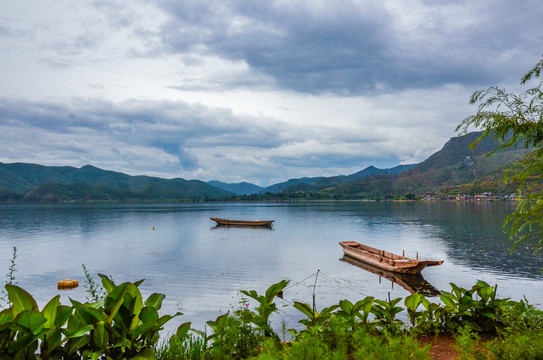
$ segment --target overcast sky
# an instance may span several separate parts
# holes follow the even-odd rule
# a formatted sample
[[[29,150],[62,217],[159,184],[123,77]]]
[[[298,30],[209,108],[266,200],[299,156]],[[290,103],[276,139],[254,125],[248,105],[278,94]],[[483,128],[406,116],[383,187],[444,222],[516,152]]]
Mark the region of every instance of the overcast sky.
[[[518,92],[520,78],[540,59],[543,52],[543,2],[539,0],[516,1],[502,0],[389,0],[259,1],[151,0],[147,1],[83,0],[0,0],[0,162],[28,162],[50,165],[93,166],[133,174],[233,182],[247,181],[264,186],[296,177],[350,174],[372,165],[382,168],[423,161],[454,135],[457,124],[476,110],[467,103],[473,91],[495,85]]]

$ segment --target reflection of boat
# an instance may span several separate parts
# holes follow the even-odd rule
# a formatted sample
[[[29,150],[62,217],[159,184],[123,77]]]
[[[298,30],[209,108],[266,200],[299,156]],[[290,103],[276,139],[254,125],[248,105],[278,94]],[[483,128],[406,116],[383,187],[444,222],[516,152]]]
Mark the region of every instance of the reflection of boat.
[[[345,254],[340,260],[356,266],[379,276],[380,278],[383,277],[401,286],[409,292],[412,293],[417,292],[422,295],[430,297],[431,296],[436,296],[440,295],[440,291],[426,281],[421,274],[409,274],[395,273],[378,268],[356,259]]]
[[[384,270],[401,273],[410,274],[416,274],[423,270],[425,267],[439,265],[443,263],[443,261],[430,260],[419,260],[417,254],[417,259],[408,258],[402,255],[398,255],[371,247],[352,241],[339,242],[345,254]]]
[[[236,226],[243,226],[266,227],[271,227],[274,220],[258,220],[254,221],[238,220],[230,220],[228,219],[214,218],[212,216],[211,220],[216,221],[217,225]]]

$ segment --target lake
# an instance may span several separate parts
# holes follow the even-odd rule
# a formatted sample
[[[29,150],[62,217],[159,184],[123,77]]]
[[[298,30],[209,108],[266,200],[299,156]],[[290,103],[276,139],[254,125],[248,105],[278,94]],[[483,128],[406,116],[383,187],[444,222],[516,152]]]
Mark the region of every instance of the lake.
[[[543,258],[532,256],[529,248],[521,247],[512,256],[509,252],[511,243],[502,232],[502,221],[517,205],[509,202],[411,202],[320,202],[294,203],[269,202],[259,203],[120,204],[104,205],[0,205],[0,276],[8,273],[13,247],[17,246],[16,281],[36,298],[41,307],[56,294],[62,294],[62,303],[69,304],[68,296],[83,302],[86,296],[83,263],[94,277],[98,273],[111,275],[116,283],[146,279],[140,287],[145,298],[154,291],[167,294],[161,314],[185,313],[181,318],[173,320],[169,327],[188,321],[201,330],[205,322],[239,306],[241,288],[264,293],[268,286],[283,279],[291,281],[278,305],[299,301],[311,303],[314,291],[318,309],[337,303],[342,299],[358,300],[368,295],[383,299],[408,296],[408,290],[383,277],[342,260],[343,254],[338,241],[354,240],[378,248],[410,256],[444,260],[444,264],[423,270],[425,289],[450,290],[450,282],[470,289],[479,279],[498,286],[498,296],[520,300],[524,296],[537,307],[543,300]],[[273,229],[216,227],[209,217],[244,219],[274,219]],[[275,323],[285,320],[288,326],[294,326],[301,314],[287,306],[275,319]],[[56,290],[57,281],[66,278],[80,280],[80,288],[68,291]]]

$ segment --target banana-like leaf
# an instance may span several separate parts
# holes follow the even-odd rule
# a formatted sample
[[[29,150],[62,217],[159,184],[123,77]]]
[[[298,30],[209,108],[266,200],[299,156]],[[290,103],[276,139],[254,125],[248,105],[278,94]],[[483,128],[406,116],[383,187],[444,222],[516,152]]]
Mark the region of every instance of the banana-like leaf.
[[[101,278],[104,289],[106,290],[109,295],[116,287],[115,283],[107,276],[103,274],[99,274],[97,275]]]
[[[348,300],[344,299],[346,300],[340,300],[339,305],[340,307],[345,313],[350,314],[351,314],[354,307],[352,303]]]
[[[46,334],[43,339],[41,343],[40,355],[42,359],[47,359],[53,356],[49,356],[50,353],[60,347],[64,341],[62,329],[58,328]]]
[[[102,351],[90,351],[88,350],[83,352],[82,357],[84,359],[93,360],[97,360],[103,355]]]
[[[293,307],[297,309],[307,316],[311,319],[312,319],[316,318],[319,314],[316,311],[314,312],[311,306],[307,304],[295,301]]]
[[[97,309],[91,307],[87,307],[85,303],[75,308],[75,311],[77,315],[84,319],[85,323],[88,324],[93,324],[97,322],[98,321],[104,321],[107,319],[107,315],[103,312]]]
[[[248,290],[241,290],[240,292],[245,295],[250,297],[258,301],[260,301],[261,296],[259,296],[257,292],[254,290],[246,291]]]
[[[65,346],[65,352],[67,349],[67,352],[68,356],[72,356],[79,351],[79,350],[90,342],[90,336],[89,334],[85,334],[80,336],[75,336],[72,338],[68,338],[68,340]]]
[[[155,308],[151,307],[144,307],[141,311],[139,316],[140,320],[144,323],[154,323],[158,321],[159,317],[158,311]]]
[[[139,316],[144,306],[142,296],[140,291],[137,286],[138,285],[133,284],[129,284],[127,288],[127,294],[129,294],[131,299],[131,303],[129,308],[130,314],[132,321],[130,325],[130,330],[134,330],[138,326],[140,321]],[[125,297],[126,300],[126,294]]]
[[[153,294],[149,296],[147,300],[145,302],[145,306],[155,308],[156,310],[160,310],[163,301],[166,295],[157,293],[153,293]]]
[[[64,335],[69,339],[81,337],[91,331],[91,330],[95,327],[91,324],[76,328],[78,329],[68,329],[64,331]]]
[[[422,303],[424,299],[424,296],[416,292],[415,292],[404,299],[404,303],[407,309],[413,312],[415,312],[417,309]]]
[[[106,348],[109,342],[109,335],[106,329],[105,325],[105,321],[99,321],[94,329],[93,334],[93,339],[94,343],[99,349],[103,349]]]
[[[38,334],[44,327],[43,325],[47,322],[46,318],[39,312],[30,310],[25,310],[17,315],[15,318],[15,323],[26,331],[34,335]]]
[[[275,296],[281,292],[289,283],[289,281],[287,280],[281,280],[281,281],[270,286],[267,290],[265,296],[268,304],[272,302]]]
[[[155,353],[152,349],[148,348],[146,348],[141,351],[135,356],[130,359],[135,360],[152,360],[156,359]]]
[[[71,315],[72,315],[73,309],[72,307],[63,305],[61,305],[57,307],[57,313],[55,319],[54,328],[60,328],[67,323]]]
[[[55,328],[57,314],[57,310],[60,305],[60,295],[57,295],[48,302],[42,310],[41,314],[45,317],[46,321],[44,325],[44,327],[51,329]]]
[[[133,331],[131,333],[131,337],[132,339],[136,339],[145,333],[153,329],[153,333],[156,333],[159,329],[158,325],[155,323],[144,323],[139,326]],[[150,341],[151,340],[149,336],[145,336],[148,337]]]
[[[166,323],[175,317],[183,315],[181,312],[177,312],[176,314],[172,315],[164,315],[158,319],[157,324],[160,328],[161,327]]]
[[[188,333],[189,330],[190,332],[191,322],[185,322],[178,327],[175,335],[181,340],[181,339],[185,338]]]
[[[126,293],[126,289],[129,283],[123,283],[113,289],[105,299],[104,308],[105,313],[108,315],[107,322],[110,325],[122,305],[124,301],[124,296]]]
[[[23,311],[27,310],[32,311],[39,311],[38,305],[32,296],[27,292],[23,289],[15,285],[8,284],[5,287],[8,293],[9,300],[13,306],[12,305],[13,313],[13,317],[17,317],[17,315]]]
[[[24,359],[28,358],[27,354],[31,354],[35,353],[38,347],[38,340],[41,334],[37,334],[27,333],[27,334],[19,338],[13,343],[13,347],[16,351],[14,358],[17,359]]]
[[[12,323],[13,321],[13,313],[12,308],[7,308],[9,309],[5,309],[0,312],[0,330],[3,325]]]

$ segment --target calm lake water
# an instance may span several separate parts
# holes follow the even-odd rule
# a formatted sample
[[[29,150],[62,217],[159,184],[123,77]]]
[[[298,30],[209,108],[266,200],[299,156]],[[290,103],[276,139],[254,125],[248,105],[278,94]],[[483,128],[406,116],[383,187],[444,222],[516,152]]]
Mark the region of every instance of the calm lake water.
[[[514,255],[509,254],[510,242],[501,230],[503,219],[514,209],[515,203],[402,203],[380,202],[313,202],[309,203],[236,203],[40,206],[32,205],[0,206],[0,275],[7,274],[13,247],[17,246],[16,281],[36,298],[41,306],[56,294],[62,294],[62,303],[69,304],[68,297],[83,301],[87,295],[82,264],[94,275],[101,273],[111,275],[117,283],[146,279],[140,287],[145,297],[154,292],[167,294],[161,314],[185,313],[171,322],[170,327],[191,320],[194,327],[202,329],[204,322],[238,306],[240,289],[256,290],[262,294],[269,285],[283,279],[292,280],[279,304],[297,301],[311,303],[315,288],[317,309],[337,303],[342,299],[358,300],[368,295],[383,299],[408,296],[408,290],[380,276],[344,261],[339,241],[352,240],[397,253],[404,251],[409,256],[444,260],[443,265],[423,270],[426,288],[449,291],[451,282],[468,289],[479,279],[492,284],[499,283],[498,296],[520,300],[524,296],[539,307],[543,299],[543,258],[531,256],[531,249],[521,248]],[[209,217],[245,219],[275,219],[274,229],[216,227]],[[287,307],[273,320],[292,326],[300,316],[297,310]],[[81,287],[68,291],[57,291],[56,282],[64,278],[78,279]],[[318,279],[313,275],[319,270]]]

